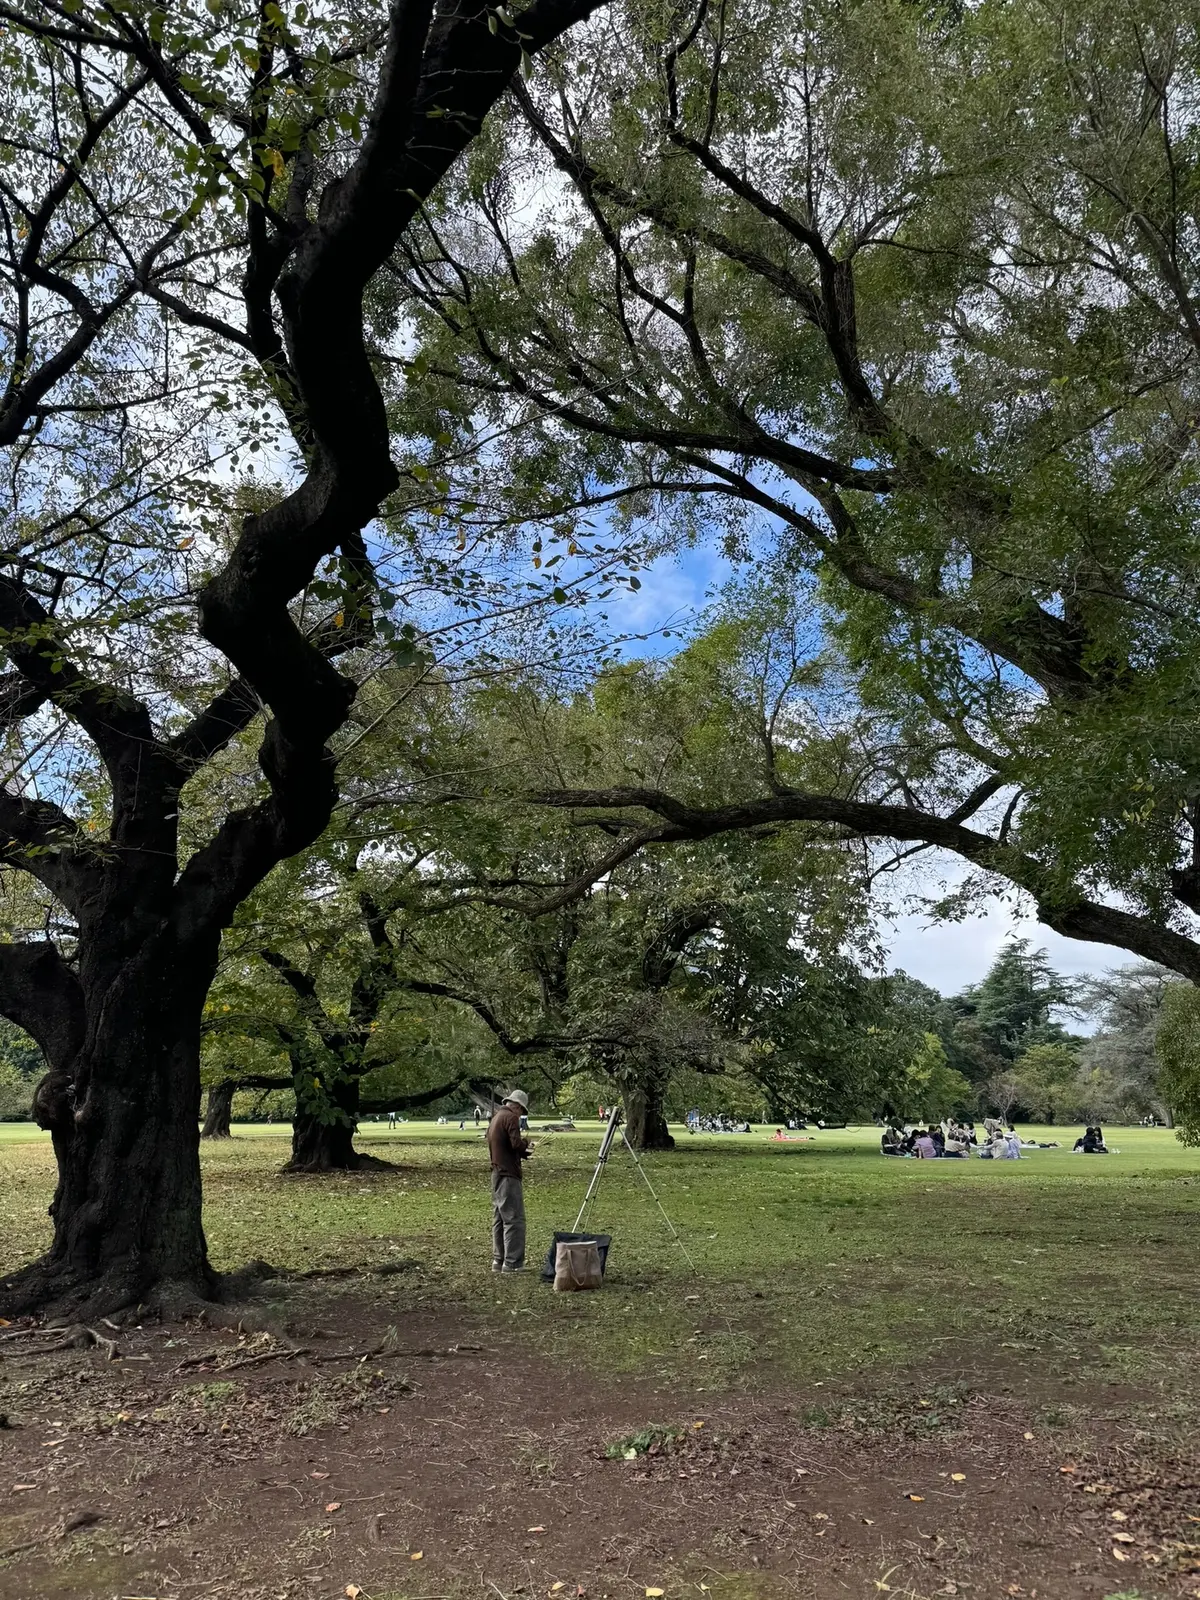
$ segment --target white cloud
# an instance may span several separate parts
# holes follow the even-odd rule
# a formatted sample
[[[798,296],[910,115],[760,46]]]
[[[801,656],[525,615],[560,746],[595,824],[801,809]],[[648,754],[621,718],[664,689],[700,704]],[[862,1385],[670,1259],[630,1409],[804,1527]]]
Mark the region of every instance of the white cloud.
[[[1083,976],[1101,973],[1136,959],[1121,949],[1065,938],[1010,906],[998,903],[980,915],[957,923],[931,923],[928,915],[910,914],[887,920],[881,930],[888,949],[888,968],[904,971],[948,995],[982,979],[1008,937],[1029,938],[1035,948],[1045,948],[1051,965],[1064,976]]]
[[[1008,938],[1028,938],[1035,949],[1044,948],[1052,967],[1065,977],[1081,977],[1099,974],[1139,959],[1121,948],[1065,938],[1038,921],[1027,896],[995,898],[981,903],[978,913],[954,922],[936,922],[925,909],[905,910],[895,902],[887,908],[880,899],[879,932],[886,950],[888,970],[902,970],[949,996],[982,979]],[[970,873],[964,862],[934,853],[920,858],[921,866],[912,865],[893,887],[903,889],[903,898],[910,906],[924,896],[935,898],[960,885]]]

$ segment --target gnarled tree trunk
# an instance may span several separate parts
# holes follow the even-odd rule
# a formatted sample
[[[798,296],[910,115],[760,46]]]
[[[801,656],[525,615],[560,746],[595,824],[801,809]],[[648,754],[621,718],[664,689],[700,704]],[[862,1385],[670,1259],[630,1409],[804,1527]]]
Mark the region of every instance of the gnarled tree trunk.
[[[355,1149],[353,1142],[358,1123],[359,1081],[358,1077],[345,1077],[332,1086],[328,1094],[328,1104],[318,1112],[304,1107],[301,1097],[303,1091],[298,1082],[297,1106],[293,1121],[292,1156],[284,1171],[311,1174],[333,1171],[352,1171],[383,1167],[387,1165]]]
[[[58,985],[75,984],[74,1011],[83,1033],[73,1059],[53,1062],[35,1097],[35,1116],[51,1131],[58,1160],[58,1182],[51,1208],[54,1237],[47,1255],[5,1281],[0,1296],[7,1311],[48,1306],[61,1314],[98,1316],[148,1299],[169,1307],[212,1296],[215,1287],[202,1228],[198,1141],[200,1015],[216,956],[216,935],[207,941],[207,961],[193,945],[183,946],[169,929],[144,937],[136,915],[124,923],[126,939],[88,937],[78,976],[55,955]]]
[[[232,1101],[237,1086],[234,1080],[226,1079],[212,1086],[208,1092],[206,1114],[201,1131],[201,1138],[230,1138],[231,1134]]]
[[[636,1150],[665,1150],[674,1148],[675,1142],[669,1131],[665,1111],[665,1084],[661,1077],[651,1070],[640,1075],[635,1083],[625,1089],[624,1100],[627,1123],[627,1132],[630,1142]]]

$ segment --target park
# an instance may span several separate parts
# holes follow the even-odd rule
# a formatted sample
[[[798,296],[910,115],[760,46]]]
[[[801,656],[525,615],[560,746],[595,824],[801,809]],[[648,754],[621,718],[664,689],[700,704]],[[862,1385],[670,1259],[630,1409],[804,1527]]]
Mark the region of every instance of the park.
[[[488,1271],[485,1157],[477,1134],[416,1122],[396,1132],[370,1127],[363,1142],[395,1162],[394,1172],[319,1180],[279,1174],[287,1130],[248,1124],[205,1152],[206,1226],[215,1263],[230,1270],[266,1253],[280,1276],[261,1285],[245,1325],[97,1329],[121,1349],[113,1361],[94,1349],[5,1361],[3,1404],[25,1426],[4,1436],[4,1546],[36,1536],[54,1511],[95,1511],[101,1520],[65,1540],[34,1546],[0,1569],[13,1596],[183,1595],[464,1596],[478,1593],[761,1596],[1042,1594],[1060,1597],[1190,1594],[1200,1583],[1195,1442],[1200,1401],[1193,1241],[1200,1210],[1200,1159],[1162,1129],[1114,1129],[1108,1164],[1049,1149],[1015,1163],[883,1161],[874,1127],[829,1131],[804,1144],[775,1144],[767,1127],[745,1136],[702,1136],[644,1161],[696,1268],[678,1250],[628,1159],[610,1158],[591,1219],[615,1239],[603,1293],[558,1296],[534,1277],[495,1279]],[[18,1261],[44,1246],[53,1173],[48,1144],[11,1123],[0,1138],[4,1240]],[[527,1183],[532,1241],[571,1223],[592,1169],[601,1131],[597,1124],[541,1139]]]
[[[13,1600],[515,1600],[875,1596],[1121,1600],[1200,1596],[1195,1210],[1200,1189],[1200,9],[1181,0],[0,0],[0,1489],[0,1594]]]

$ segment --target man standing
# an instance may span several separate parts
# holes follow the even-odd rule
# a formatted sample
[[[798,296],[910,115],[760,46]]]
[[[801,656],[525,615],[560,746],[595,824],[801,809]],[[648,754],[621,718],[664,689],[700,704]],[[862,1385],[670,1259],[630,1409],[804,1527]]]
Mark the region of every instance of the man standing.
[[[500,1110],[491,1117],[487,1132],[491,1169],[493,1215],[493,1251],[492,1268],[494,1272],[524,1270],[526,1228],[522,1183],[521,1161],[530,1154],[531,1144],[520,1131],[520,1120],[528,1108],[528,1095],[516,1088],[508,1094]]]

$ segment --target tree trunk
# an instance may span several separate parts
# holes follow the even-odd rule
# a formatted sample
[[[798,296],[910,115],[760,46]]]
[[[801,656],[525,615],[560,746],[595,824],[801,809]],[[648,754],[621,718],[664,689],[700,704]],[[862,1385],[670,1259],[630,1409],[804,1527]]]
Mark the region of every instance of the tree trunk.
[[[674,1149],[675,1141],[668,1129],[665,1112],[665,1084],[655,1073],[647,1073],[638,1083],[625,1090],[624,1099],[628,1138],[636,1151]]]
[[[181,951],[170,933],[129,941],[130,925],[122,925],[126,940],[109,939],[100,956],[82,962],[79,977],[86,1034],[69,1080],[52,1072],[36,1097],[39,1121],[53,1133],[60,1175],[53,1203],[54,1238],[47,1254],[0,1285],[0,1307],[5,1312],[44,1307],[77,1320],[98,1316],[144,1302],[171,1309],[213,1296],[216,1286],[202,1229],[199,1154],[199,1026],[203,999],[215,965],[215,938],[207,961]]]
[[[201,1138],[231,1138],[231,1122],[232,1102],[236,1087],[234,1080],[226,1079],[212,1086],[208,1092],[206,1117],[201,1130]]]
[[[293,1120],[292,1157],[283,1170],[290,1173],[317,1174],[327,1172],[389,1169],[391,1164],[357,1151],[353,1142],[358,1123],[360,1079],[346,1075],[331,1088],[328,1107],[315,1108],[305,1105],[301,1087],[297,1082],[296,1111]]]

